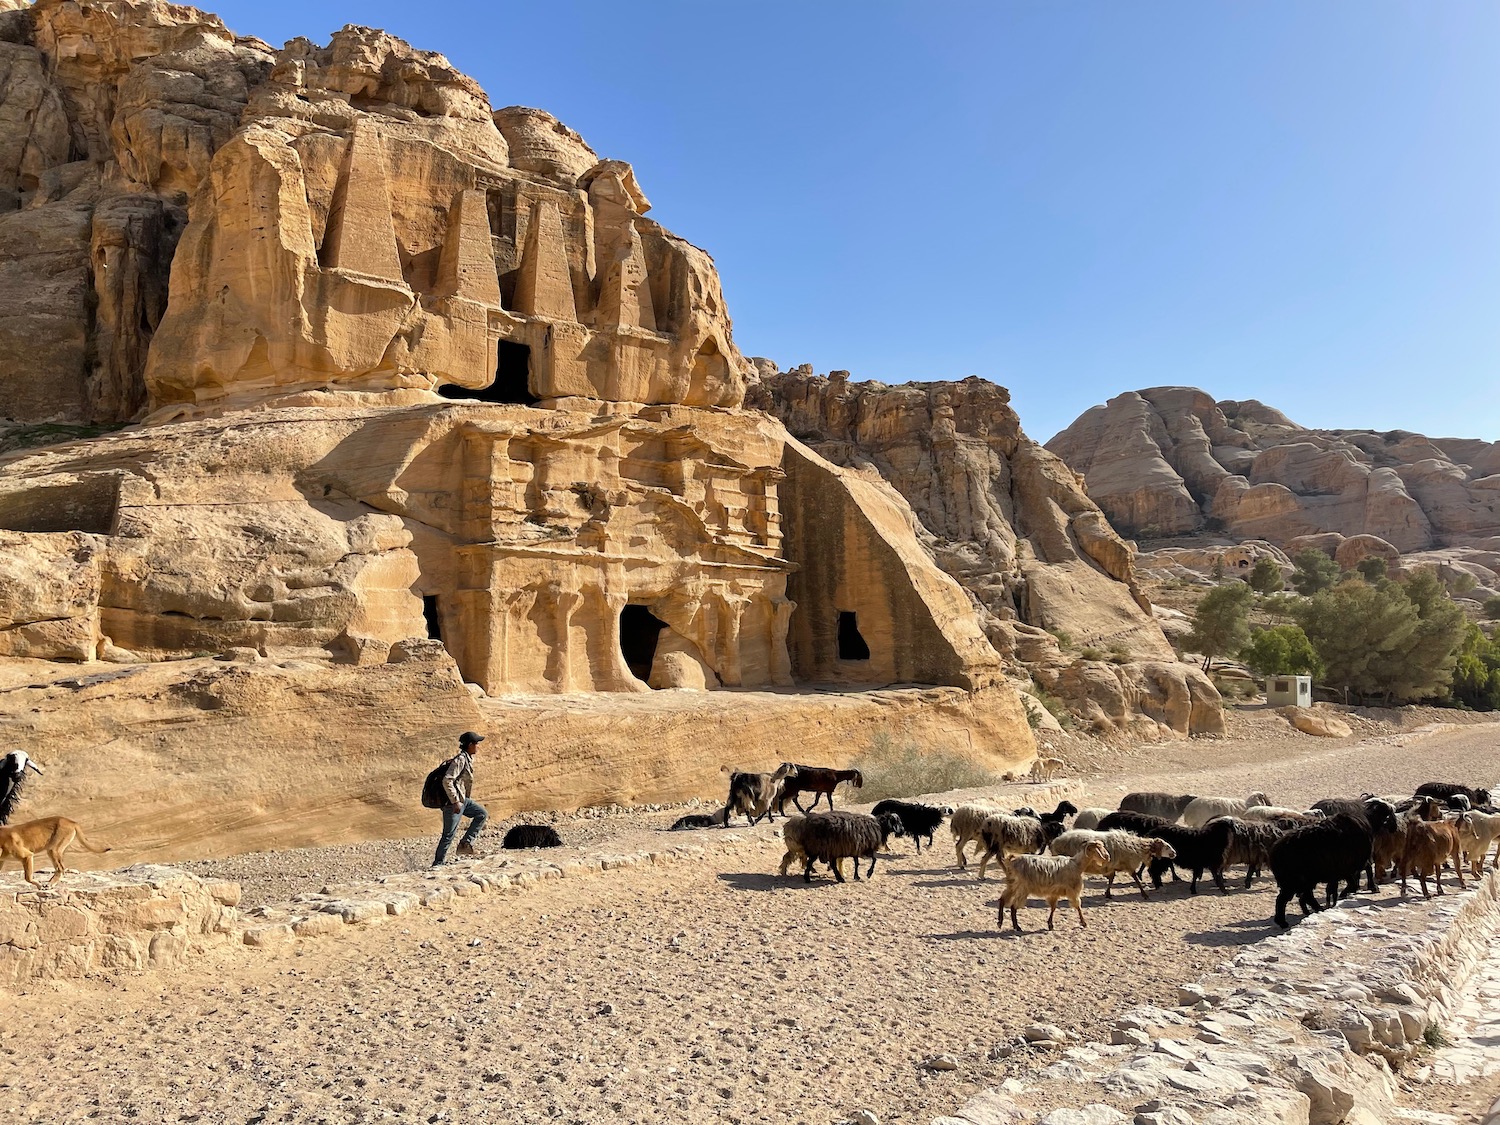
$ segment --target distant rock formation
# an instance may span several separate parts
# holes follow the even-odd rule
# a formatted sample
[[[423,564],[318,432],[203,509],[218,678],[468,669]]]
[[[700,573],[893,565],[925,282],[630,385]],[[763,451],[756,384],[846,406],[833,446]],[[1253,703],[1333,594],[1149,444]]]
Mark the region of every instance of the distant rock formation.
[[[1131,552],[1064,462],[1024,435],[1006,389],[980,379],[887,386],[877,382],[850,382],[846,371],[819,378],[808,367],[782,373],[769,360],[755,359],[760,378],[751,385],[748,402],[780,417],[791,431],[823,456],[899,496],[916,514],[918,538],[937,563],[967,589],[987,635],[1016,678],[1033,678],[1102,728],[1148,732],[1158,724],[1181,733],[1222,730],[1218,693],[1195,666],[1179,663],[1136,583]],[[1076,650],[1093,648],[1115,660],[1080,660]],[[1057,641],[1060,634],[1077,648],[1064,651]]]
[[[1241,540],[1262,539],[1284,547],[1300,537],[1323,534],[1378,537],[1402,553],[1479,544],[1500,536],[1500,444],[1470,439],[1431,438],[1405,431],[1313,430],[1297,425],[1280,412],[1254,400],[1216,402],[1196,388],[1170,387],[1127,392],[1087,411],[1046,445],[1085,478],[1088,493],[1123,534],[1150,539],[1211,529]]]

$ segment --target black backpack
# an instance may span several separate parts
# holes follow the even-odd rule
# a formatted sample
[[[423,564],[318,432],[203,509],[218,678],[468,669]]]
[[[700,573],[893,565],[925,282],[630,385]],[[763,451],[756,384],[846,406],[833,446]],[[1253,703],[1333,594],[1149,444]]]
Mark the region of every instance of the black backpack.
[[[424,780],[421,797],[421,803],[425,808],[436,809],[447,807],[449,803],[443,785],[444,775],[454,759],[450,758],[432,770]]]

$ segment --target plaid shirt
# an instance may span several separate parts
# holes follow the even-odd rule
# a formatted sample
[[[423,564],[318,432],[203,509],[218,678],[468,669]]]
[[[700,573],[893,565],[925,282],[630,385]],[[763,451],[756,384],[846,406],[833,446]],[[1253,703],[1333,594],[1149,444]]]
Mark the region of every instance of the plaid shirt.
[[[473,758],[467,750],[462,750],[451,761],[443,776],[442,783],[444,793],[447,798],[449,806],[462,806],[467,801],[472,790],[473,780]]]

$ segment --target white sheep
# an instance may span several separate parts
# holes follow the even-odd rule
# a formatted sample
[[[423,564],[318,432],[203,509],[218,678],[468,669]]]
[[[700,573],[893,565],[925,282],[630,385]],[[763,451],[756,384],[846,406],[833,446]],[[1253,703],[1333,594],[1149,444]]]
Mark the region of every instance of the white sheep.
[[[1170,860],[1177,858],[1171,845],[1160,839],[1142,837],[1124,830],[1100,831],[1074,829],[1064,833],[1051,843],[1050,849],[1054,855],[1077,856],[1090,844],[1097,843],[1105,847],[1108,858],[1107,866],[1097,873],[1107,876],[1106,898],[1110,896],[1114,880],[1119,873],[1129,874],[1144,899],[1148,894],[1139,874],[1150,860],[1156,858]]]
[[[1252,806],[1270,806],[1271,802],[1264,793],[1253,792],[1244,800],[1216,797],[1198,797],[1188,804],[1182,814],[1182,822],[1189,827],[1202,827],[1214,818],[1222,816],[1243,817],[1246,810]]]
[[[1104,843],[1089,842],[1077,856],[1031,855],[1003,856],[1001,862],[1007,876],[1007,882],[1000,900],[998,924],[1003,927],[1005,910],[1009,907],[1013,929],[1020,931],[1017,908],[1032,897],[1041,898],[1049,903],[1048,929],[1053,929],[1057,903],[1064,899],[1071,901],[1078,915],[1080,925],[1086,927],[1081,905],[1084,876],[1086,872],[1100,872],[1109,865],[1109,856]]]
[[[1075,818],[1073,828],[1078,829],[1097,829],[1100,820],[1115,810],[1097,807],[1088,807],[1079,811]]]
[[[1475,811],[1462,812],[1456,819],[1461,849],[1468,854],[1472,872],[1476,878],[1482,874],[1484,861],[1491,844],[1500,838],[1500,813],[1491,814]],[[1492,861],[1492,866],[1500,866],[1500,845],[1497,845],[1495,857]]]
[[[1239,819],[1264,823],[1284,819],[1306,822],[1316,819],[1321,819],[1324,815],[1321,810],[1305,810],[1279,806],[1265,805],[1251,805],[1240,815]]]
[[[982,825],[987,818],[1001,811],[1000,806],[990,800],[978,800],[960,805],[952,814],[950,820],[950,828],[955,838],[957,866],[966,869],[967,861],[965,849],[970,840],[979,841]]]

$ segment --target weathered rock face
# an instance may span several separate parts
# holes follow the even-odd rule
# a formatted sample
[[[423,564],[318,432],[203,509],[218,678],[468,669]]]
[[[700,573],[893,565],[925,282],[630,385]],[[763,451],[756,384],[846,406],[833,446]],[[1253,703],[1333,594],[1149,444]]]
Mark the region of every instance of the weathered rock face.
[[[1195,388],[1155,388],[1121,395],[1086,412],[1047,445],[1085,478],[1089,494],[1124,533],[1150,538],[1217,528],[1238,539],[1264,539],[1283,547],[1296,538],[1327,533],[1379,537],[1401,553],[1464,545],[1500,532],[1500,444],[1462,439],[1431,439],[1404,431],[1308,430],[1259,402],[1216,402]]]
[[[18,299],[0,307],[0,389],[18,420],[121,421],[150,401],[150,417],[120,431],[0,456],[0,671],[70,691],[148,673],[149,699],[110,687],[87,717],[72,707],[0,716],[10,739],[53,738],[56,791],[110,812],[121,837],[191,847],[195,809],[247,763],[222,744],[274,745],[278,761],[330,771],[318,784],[280,777],[246,797],[236,847],[272,837],[356,786],[369,810],[352,834],[410,830],[412,786],[435,745],[483,721],[470,697],[566,696],[584,712],[593,694],[838,685],[862,703],[836,723],[830,695],[808,692],[780,709],[784,728],[748,722],[726,694],[714,715],[735,732],[704,756],[700,711],[576,747],[535,735],[512,746],[513,808],[697,795],[719,788],[719,764],[743,753],[763,765],[791,731],[868,732],[882,715],[920,728],[924,709],[965,725],[992,764],[1023,765],[1035,752],[1024,713],[962,588],[922,549],[907,501],[795,441],[774,417],[742,407],[747,366],[735,347],[712,259],[654,223],[630,165],[598,158],[576,134],[537,109],[491,109],[482,90],[441,58],[369,29],[346,27],[324,48],[299,38],[277,53],[188,8],[129,1],[0,3],[0,174],[0,285]],[[155,701],[186,705],[185,722],[220,743],[163,769],[136,720]],[[42,661],[107,664],[58,681],[35,668]],[[942,686],[881,696],[864,693],[890,683]],[[112,748],[104,758],[78,747],[97,736]],[[277,714],[323,709],[287,726]],[[220,652],[229,668],[195,667]]]
[[[261,42],[234,36],[215,16],[153,0],[119,0],[87,5],[65,0],[40,0],[31,6],[0,0],[0,415],[20,421],[120,422],[138,413],[148,400],[143,376],[150,342],[166,308],[168,269],[186,218],[188,196],[208,170],[212,154],[236,129],[251,88],[269,72],[273,53]]]
[[[865,477],[870,489],[897,493],[915,513],[919,541],[935,561],[967,590],[990,641],[1017,677],[1029,676],[1062,695],[1104,729],[1165,727],[1178,732],[1206,732],[1221,729],[1217,692],[1195,667],[1178,663],[1135,580],[1131,553],[1064,463],[1024,435],[1005,389],[979,379],[889,387],[875,382],[849,383],[846,372],[818,378],[808,369],[780,373],[769,361],[755,360],[761,377],[752,385],[749,402],[780,416],[791,431],[825,458]],[[1061,650],[1054,634],[1064,634],[1081,648],[1111,649],[1126,655],[1132,663],[1076,660]]]
[[[582,139],[545,113],[517,107],[492,112],[482,90],[442,58],[370,29],[347,27],[324,48],[296,39],[280,52],[267,80],[254,89],[236,134],[214,155],[173,268],[170,304],[145,376],[155,403],[237,403],[315,387],[363,391],[469,389],[476,398],[520,403],[569,398],[732,407],[742,400],[741,359],[734,347],[712,259],[643,216],[650,206],[627,163],[598,159]]]

